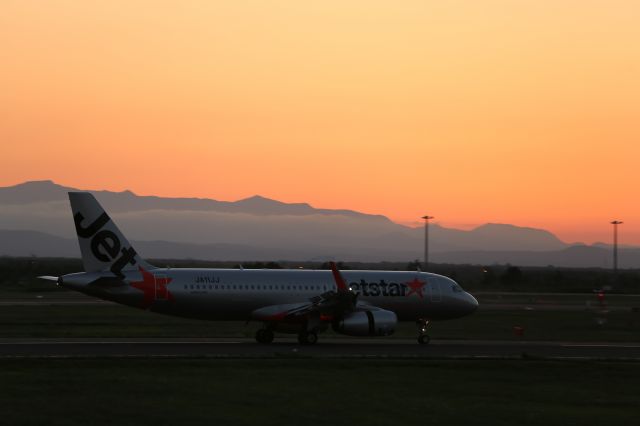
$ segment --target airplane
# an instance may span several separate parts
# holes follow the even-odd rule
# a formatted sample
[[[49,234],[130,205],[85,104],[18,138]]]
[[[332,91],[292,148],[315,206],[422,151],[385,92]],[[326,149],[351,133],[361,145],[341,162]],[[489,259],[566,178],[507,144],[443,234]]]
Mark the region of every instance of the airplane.
[[[430,338],[426,332],[429,322],[464,317],[478,308],[478,301],[451,279],[437,274],[415,271],[339,270],[333,262],[330,270],[288,269],[284,270],[161,268],[153,266],[141,258],[92,194],[85,192],[68,192],[85,271],[61,276],[44,276],[39,278],[54,281],[60,286],[102,299],[158,313],[205,320],[228,320],[257,321],[263,324],[254,337],[258,343],[267,344],[274,340],[274,332],[297,334],[299,343],[305,345],[316,344],[319,334],[331,327],[336,333],[352,336],[387,336],[393,334],[398,321],[416,321],[419,344],[429,344]]]

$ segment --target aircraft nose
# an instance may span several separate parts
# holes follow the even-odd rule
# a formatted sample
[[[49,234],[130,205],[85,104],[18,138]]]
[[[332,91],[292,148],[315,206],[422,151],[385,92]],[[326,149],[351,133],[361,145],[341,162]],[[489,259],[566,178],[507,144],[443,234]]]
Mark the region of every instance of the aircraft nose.
[[[479,305],[479,304],[477,300],[474,296],[469,293],[465,293],[465,304],[468,311],[468,315],[476,311]]]

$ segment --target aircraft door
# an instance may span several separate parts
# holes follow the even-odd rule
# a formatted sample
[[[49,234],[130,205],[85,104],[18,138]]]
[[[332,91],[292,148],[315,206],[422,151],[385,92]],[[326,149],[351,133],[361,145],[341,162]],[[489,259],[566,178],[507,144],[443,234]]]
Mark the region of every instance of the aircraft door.
[[[429,292],[431,302],[441,302],[442,300],[442,290],[440,281],[437,279],[431,279],[433,280],[429,280],[428,285]]]

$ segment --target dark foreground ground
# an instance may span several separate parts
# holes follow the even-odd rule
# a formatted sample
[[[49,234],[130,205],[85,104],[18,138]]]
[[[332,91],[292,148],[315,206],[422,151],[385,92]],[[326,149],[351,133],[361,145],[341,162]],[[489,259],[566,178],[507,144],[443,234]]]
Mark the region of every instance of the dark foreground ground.
[[[557,361],[481,361],[329,359],[96,359],[0,359],[0,409],[3,425],[185,425],[196,424],[219,425],[344,425],[351,424],[384,425],[443,424],[450,425],[488,424],[495,425],[627,425],[636,424],[640,415],[640,364],[631,362]]]
[[[0,358],[19,358],[23,357],[64,358],[76,357],[163,358],[203,357],[222,358],[280,358],[284,357],[311,358],[416,359],[420,358],[443,359],[516,359],[595,360],[640,361],[640,343],[586,342],[562,342],[475,340],[437,340],[428,345],[420,345],[412,339],[358,338],[325,338],[314,346],[300,345],[295,338],[288,337],[269,345],[258,344],[251,338],[223,338],[189,339],[182,338],[96,339],[0,339]]]

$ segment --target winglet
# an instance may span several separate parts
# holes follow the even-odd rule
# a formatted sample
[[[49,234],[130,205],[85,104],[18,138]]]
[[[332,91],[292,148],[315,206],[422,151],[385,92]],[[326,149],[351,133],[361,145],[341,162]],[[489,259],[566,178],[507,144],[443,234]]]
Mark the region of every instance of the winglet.
[[[338,289],[340,291],[349,291],[349,289],[346,283],[336,265],[332,260],[331,262],[329,262],[333,275],[335,281]]]

